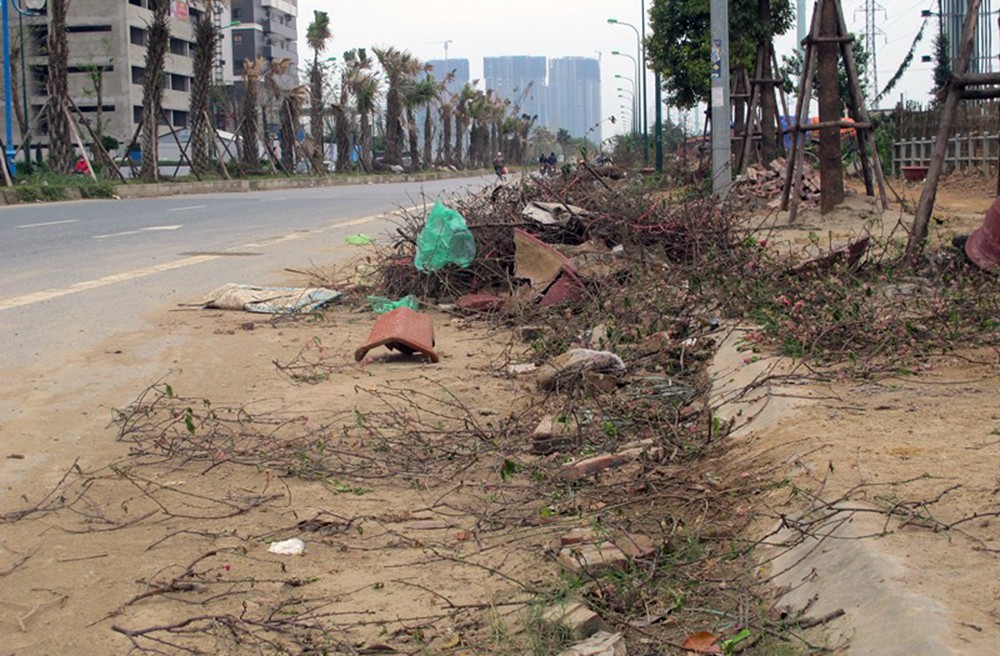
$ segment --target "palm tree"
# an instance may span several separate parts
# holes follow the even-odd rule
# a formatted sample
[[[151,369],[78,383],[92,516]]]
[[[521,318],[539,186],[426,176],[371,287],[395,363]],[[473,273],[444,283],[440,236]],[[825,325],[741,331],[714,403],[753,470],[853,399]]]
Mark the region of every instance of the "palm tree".
[[[351,138],[351,127],[352,119],[349,107],[350,94],[350,79],[352,63],[357,61],[357,54],[354,50],[344,52],[344,68],[341,74],[339,103],[332,108],[334,115],[335,123],[334,127],[337,150],[337,155],[335,167],[336,171],[341,172],[346,171],[350,162]]]
[[[279,112],[278,124],[281,125],[281,110],[282,98],[285,93],[283,84],[294,63],[288,58],[275,59],[262,66],[262,74],[260,79],[267,101],[262,107],[262,130],[264,134],[268,134],[267,106]],[[286,142],[289,152],[294,147],[295,139],[294,131],[292,132],[290,141]],[[273,166],[275,157],[269,142],[268,146],[269,160]],[[286,173],[292,173],[291,169],[286,168]],[[284,157],[281,164],[284,168]]]
[[[457,108],[458,98],[457,94],[451,93],[442,98],[439,112],[442,124],[442,136],[439,148],[438,159],[447,165],[455,165],[453,158],[452,135],[452,119]]]
[[[204,13],[195,26],[195,47],[193,55],[193,74],[189,104],[191,162],[195,173],[202,174],[210,169],[210,146],[214,141],[213,130],[209,113],[211,109],[212,79],[216,63],[215,58],[217,46],[221,38],[221,33],[213,18],[214,8],[225,0],[206,0]]]
[[[72,164],[72,145],[69,123],[66,110],[69,98],[68,79],[68,49],[66,25],[66,17],[70,0],[51,0],[48,9],[51,20],[48,33],[48,76],[47,89],[49,97],[48,108],[49,164],[54,171],[67,172]]]
[[[372,140],[371,117],[377,106],[378,93],[380,85],[378,75],[371,70],[373,61],[368,58],[366,50],[362,48],[345,54],[345,64],[344,85],[349,95],[353,96],[355,100],[355,105],[358,115],[358,134],[357,142],[360,148],[360,158],[362,167],[368,172],[372,167]]]
[[[310,70],[309,94],[310,108],[310,135],[315,146],[313,168],[316,173],[322,174],[323,170],[322,163],[324,155],[323,126],[323,105],[324,71],[319,58],[326,49],[332,37],[329,15],[325,12],[316,10],[314,14],[314,19],[307,28],[306,39],[309,46],[314,52],[314,58]]]
[[[401,87],[407,75],[408,62],[404,60],[404,54],[392,47],[386,49],[374,48],[373,50],[386,76],[387,82],[385,120],[385,161],[391,164],[402,164],[402,146],[404,134],[403,117],[404,101]]]
[[[433,98],[427,104],[425,109],[424,126],[424,140],[423,161],[426,166],[432,164],[433,130],[433,103],[439,104],[439,111],[446,99],[448,85],[454,80],[455,74],[454,70],[445,74],[444,79],[435,83],[435,89]],[[442,119],[445,129],[450,137],[450,124]]]
[[[143,98],[141,143],[142,161],[139,173],[141,179],[155,181],[159,178],[158,148],[159,128],[159,120],[162,113],[163,83],[166,56],[170,40],[169,20],[170,0],[151,0],[150,7],[153,12],[153,18],[148,27],[148,36],[145,61],[145,76],[143,82]]]
[[[465,84],[458,96],[453,112],[455,120],[454,146],[452,158],[456,166],[463,167],[466,163],[463,157],[463,150],[466,132],[468,131],[471,121],[471,117],[469,113],[469,105],[480,92],[476,89],[473,81]]]
[[[251,171],[259,170],[260,164],[259,103],[260,91],[259,86],[265,63],[264,59],[259,56],[254,60],[244,60],[243,76],[244,90],[240,125],[239,129],[240,145],[240,160]]]
[[[422,81],[411,80],[404,87],[404,96],[411,163],[413,169],[421,169],[421,161],[418,141],[418,126],[415,116],[416,110],[422,107],[429,106],[437,94],[438,85],[432,77],[428,76]],[[430,163],[429,150],[430,129],[429,121],[425,121],[425,156],[423,160],[424,167]],[[426,115],[430,114],[429,108]]]
[[[298,85],[281,92],[280,118],[281,132],[281,157],[282,165],[286,171],[291,172],[295,170],[295,146],[297,142],[296,134],[300,124],[301,110],[309,98],[309,89],[307,85]]]

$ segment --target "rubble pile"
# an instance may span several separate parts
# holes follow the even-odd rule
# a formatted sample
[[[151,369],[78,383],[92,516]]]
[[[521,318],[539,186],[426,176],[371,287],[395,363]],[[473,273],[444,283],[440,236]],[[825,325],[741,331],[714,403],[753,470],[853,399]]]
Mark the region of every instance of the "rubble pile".
[[[777,158],[765,166],[759,163],[753,163],[733,182],[732,192],[734,197],[744,201],[751,201],[757,206],[765,206],[772,209],[779,209],[787,167],[787,159]],[[803,162],[802,200],[809,201],[818,198],[821,188],[819,173],[807,162]]]

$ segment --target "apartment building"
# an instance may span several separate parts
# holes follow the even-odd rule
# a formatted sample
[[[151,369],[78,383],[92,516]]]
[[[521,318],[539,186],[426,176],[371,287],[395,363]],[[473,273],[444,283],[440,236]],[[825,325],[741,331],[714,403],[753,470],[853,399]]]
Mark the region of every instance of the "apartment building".
[[[540,124],[547,124],[548,113],[546,87],[546,58],[542,56],[501,56],[499,57],[484,57],[483,63],[486,88],[494,91],[501,97],[520,107],[520,113],[537,116]]]
[[[67,18],[70,95],[83,114],[95,124],[99,114],[104,133],[126,143],[133,138],[141,116],[148,25],[152,19],[149,0],[72,0]],[[297,63],[296,30],[297,0],[231,0],[226,9],[211,17],[229,38],[217,53],[220,63],[218,82],[233,83],[233,71],[242,72],[242,61],[259,55],[269,58],[291,57]],[[189,125],[189,97],[193,76],[194,28],[205,12],[204,0],[172,0],[170,12],[170,43],[165,65],[163,105],[166,115],[160,122],[181,130]],[[47,100],[48,59],[46,54],[49,25],[49,16],[20,17],[11,9],[11,24],[14,43],[19,43],[17,34],[24,33],[24,60],[23,75],[20,55],[15,58],[15,111],[23,111],[22,97],[27,96],[30,124],[39,116],[31,141],[45,143],[46,127],[41,111]],[[22,138],[15,120],[15,142],[20,143]]]
[[[229,20],[221,24],[233,26],[224,30],[224,72],[224,80],[228,83],[239,80],[246,60],[253,60],[259,55],[267,61],[289,58],[297,70],[299,60],[297,46],[297,0],[230,0],[228,11]]]
[[[597,59],[582,57],[565,57],[548,60],[548,71],[549,113],[544,124],[554,131],[564,127],[574,138],[585,137],[596,143],[601,143],[601,92],[600,65]]]
[[[104,132],[126,143],[132,138],[141,116],[143,82],[145,78],[145,49],[148,25],[152,19],[148,0],[74,0],[70,5],[67,21],[69,60],[68,68],[70,95],[83,114],[95,124],[99,114]],[[194,23],[202,17],[203,7],[200,1],[175,0],[171,5],[171,35],[165,69],[163,104],[166,116],[161,121],[178,128],[185,128],[189,123],[188,101],[193,73],[192,56]],[[47,100],[48,59],[47,50],[49,20],[47,15],[24,18],[22,27],[19,17],[12,15],[12,32],[24,35],[24,64],[22,73],[20,55],[13,64],[19,74],[16,82],[21,91],[17,100],[20,107],[25,94],[32,123],[39,117],[32,141],[45,141],[46,127],[41,111]]]

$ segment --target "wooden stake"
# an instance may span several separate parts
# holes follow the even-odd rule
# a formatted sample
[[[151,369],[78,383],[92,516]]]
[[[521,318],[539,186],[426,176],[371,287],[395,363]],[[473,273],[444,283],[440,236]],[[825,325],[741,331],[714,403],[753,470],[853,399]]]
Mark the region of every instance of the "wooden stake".
[[[945,88],[946,96],[940,119],[934,147],[928,171],[917,207],[905,254],[909,261],[914,264],[924,248],[928,232],[928,227],[938,186],[943,170],[951,129],[956,117],[962,89],[961,85],[956,83],[954,74]],[[971,56],[975,31],[981,0],[969,0],[962,35],[959,56],[955,64],[954,73],[961,74],[966,72]]]

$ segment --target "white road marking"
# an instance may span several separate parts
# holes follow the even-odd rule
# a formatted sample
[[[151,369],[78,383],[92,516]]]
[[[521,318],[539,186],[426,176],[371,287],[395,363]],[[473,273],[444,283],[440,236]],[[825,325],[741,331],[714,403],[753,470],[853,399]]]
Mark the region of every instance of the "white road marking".
[[[80,282],[63,288],[47,290],[12,298],[4,301],[0,301],[0,311],[49,300],[88,290],[102,287],[167,271],[217,259],[220,256],[193,256],[172,262],[122,273],[115,274],[92,280]]]
[[[0,300],[0,311],[16,308],[118,283],[132,280],[168,271],[219,259],[223,255],[200,255],[185,258],[171,262],[76,283],[64,288],[46,290],[4,300]],[[282,237],[266,241],[268,246],[319,234],[328,230],[365,224],[391,215],[393,213],[381,213],[330,225],[328,228],[305,232],[294,232]],[[264,245],[252,243],[231,248],[226,252],[239,252]],[[139,234],[142,230],[136,230],[111,235],[95,236],[95,239],[122,235]],[[166,226],[151,229],[175,229],[182,226]],[[419,208],[413,207],[405,211],[413,211]]]
[[[20,225],[14,227],[20,229],[48,226],[65,224],[77,222],[80,220],[78,219],[73,219],[69,220],[65,220],[45,222]]]
[[[139,234],[142,232],[139,230],[132,230],[130,231],[125,231],[117,233],[113,233],[101,235],[96,235],[91,238],[99,240],[115,237],[125,236],[130,235]]]
[[[182,207],[172,208],[165,210],[168,212],[176,212],[193,210],[206,208],[206,205],[197,205],[193,206],[188,206]]]
[[[173,231],[182,228],[184,224],[177,224],[179,225],[159,226],[153,226],[140,229],[102,235],[98,235],[91,237],[94,239],[106,239],[108,238],[140,234],[144,232],[167,231]]]

